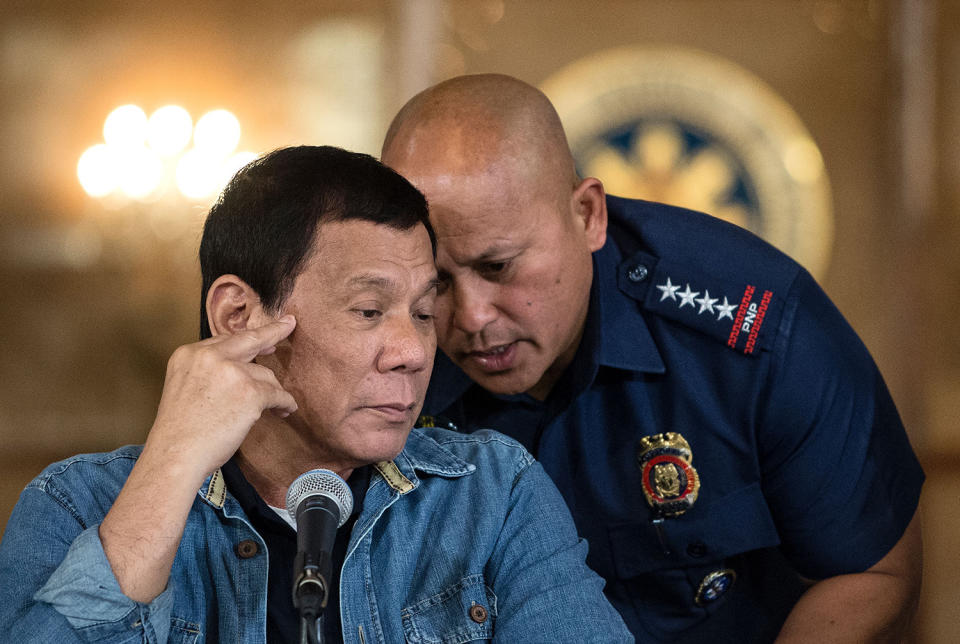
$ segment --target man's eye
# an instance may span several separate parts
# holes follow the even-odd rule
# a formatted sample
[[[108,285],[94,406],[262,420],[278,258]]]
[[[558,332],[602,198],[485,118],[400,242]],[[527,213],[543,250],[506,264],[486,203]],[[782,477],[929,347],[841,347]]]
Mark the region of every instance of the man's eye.
[[[363,319],[368,320],[374,320],[378,318],[382,314],[380,310],[374,309],[357,309],[356,311]]]
[[[486,263],[481,266],[481,271],[486,274],[495,275],[503,272],[509,267],[509,262],[505,261],[500,262],[492,262]]]
[[[420,321],[425,322],[429,322],[433,320],[434,316],[431,312],[422,311],[424,312],[418,312],[414,314],[414,317]]]

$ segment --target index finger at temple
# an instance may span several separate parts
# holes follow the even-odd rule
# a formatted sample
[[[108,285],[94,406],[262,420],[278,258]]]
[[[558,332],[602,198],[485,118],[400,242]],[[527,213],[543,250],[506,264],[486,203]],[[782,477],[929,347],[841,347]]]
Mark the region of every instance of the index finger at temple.
[[[291,334],[296,325],[293,315],[288,315],[257,328],[247,330],[233,336],[221,345],[222,349],[226,352],[228,357],[238,360],[249,361],[262,354],[271,352],[276,345]]]

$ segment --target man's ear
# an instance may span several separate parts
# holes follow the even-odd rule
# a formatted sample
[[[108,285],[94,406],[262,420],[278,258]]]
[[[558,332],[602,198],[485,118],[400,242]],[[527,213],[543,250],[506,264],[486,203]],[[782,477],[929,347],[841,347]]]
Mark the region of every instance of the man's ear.
[[[589,250],[593,252],[600,249],[606,241],[607,219],[607,210],[605,192],[602,183],[596,178],[589,177],[582,180],[574,189],[571,199],[571,205],[580,225],[582,226]]]
[[[205,307],[212,336],[231,335],[249,328],[255,328],[261,326],[264,312],[258,295],[245,281],[234,275],[227,274],[219,277],[213,282],[207,293]]]

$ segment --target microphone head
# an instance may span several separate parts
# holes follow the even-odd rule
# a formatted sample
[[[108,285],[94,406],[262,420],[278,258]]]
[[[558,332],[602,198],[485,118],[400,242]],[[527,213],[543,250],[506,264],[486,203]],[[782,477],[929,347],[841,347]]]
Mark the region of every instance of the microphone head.
[[[346,522],[353,509],[353,497],[350,489],[346,482],[334,472],[324,469],[314,469],[300,475],[290,486],[286,497],[287,510],[295,522],[298,507],[302,501],[309,497],[317,495],[323,496],[333,501],[339,510],[338,528]]]

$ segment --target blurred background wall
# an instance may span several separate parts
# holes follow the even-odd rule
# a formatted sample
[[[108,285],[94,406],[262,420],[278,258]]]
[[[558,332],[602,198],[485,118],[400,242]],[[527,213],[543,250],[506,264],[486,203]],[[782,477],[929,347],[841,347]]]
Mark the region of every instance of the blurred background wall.
[[[954,642],[960,559],[953,552],[960,525],[960,339],[955,330],[960,298],[960,151],[960,6],[951,0],[446,0],[315,0],[311,2],[167,2],[7,0],[0,8],[0,423],[0,515],[5,520],[23,486],[49,462],[82,451],[98,451],[144,440],[158,400],[166,361],[173,348],[196,338],[199,282],[195,254],[200,222],[211,198],[195,183],[207,162],[182,171],[177,185],[176,163],[201,142],[200,116],[224,108],[237,118],[211,130],[227,138],[220,156],[232,151],[259,153],[291,143],[333,144],[375,154],[390,117],[410,95],[437,81],[461,73],[504,72],[545,88],[559,104],[570,105],[564,119],[586,119],[578,110],[610,80],[603,53],[641,47],[677,52],[673,59],[693,61],[676,72],[711,90],[689,109],[729,115],[728,95],[752,107],[734,122],[754,122],[760,137],[768,130],[765,119],[784,105],[808,137],[795,178],[815,179],[822,203],[790,216],[817,220],[781,244],[810,267],[862,337],[884,372],[928,475],[924,498],[925,586],[914,642]],[[171,103],[186,109],[196,127],[193,141],[170,157],[124,162],[105,171],[83,152],[119,134],[103,125],[115,107],[137,104],[146,116]],[[691,179],[695,185],[735,177],[725,193],[761,210],[763,186],[748,183],[768,170],[722,153]],[[676,155],[676,142],[695,150],[711,137],[694,125],[689,132],[623,143],[620,156],[628,160],[630,149]],[[711,73],[710,61],[732,65],[742,80],[729,87]],[[720,136],[713,142],[742,151],[749,140]],[[644,78],[640,64],[635,77],[621,60],[618,79]],[[600,120],[614,107],[599,98],[593,115]],[[157,149],[177,138],[169,130],[150,142]],[[624,174],[620,161],[595,166]],[[772,224],[757,220],[758,233],[770,233]],[[605,143],[616,149],[616,132]]]

